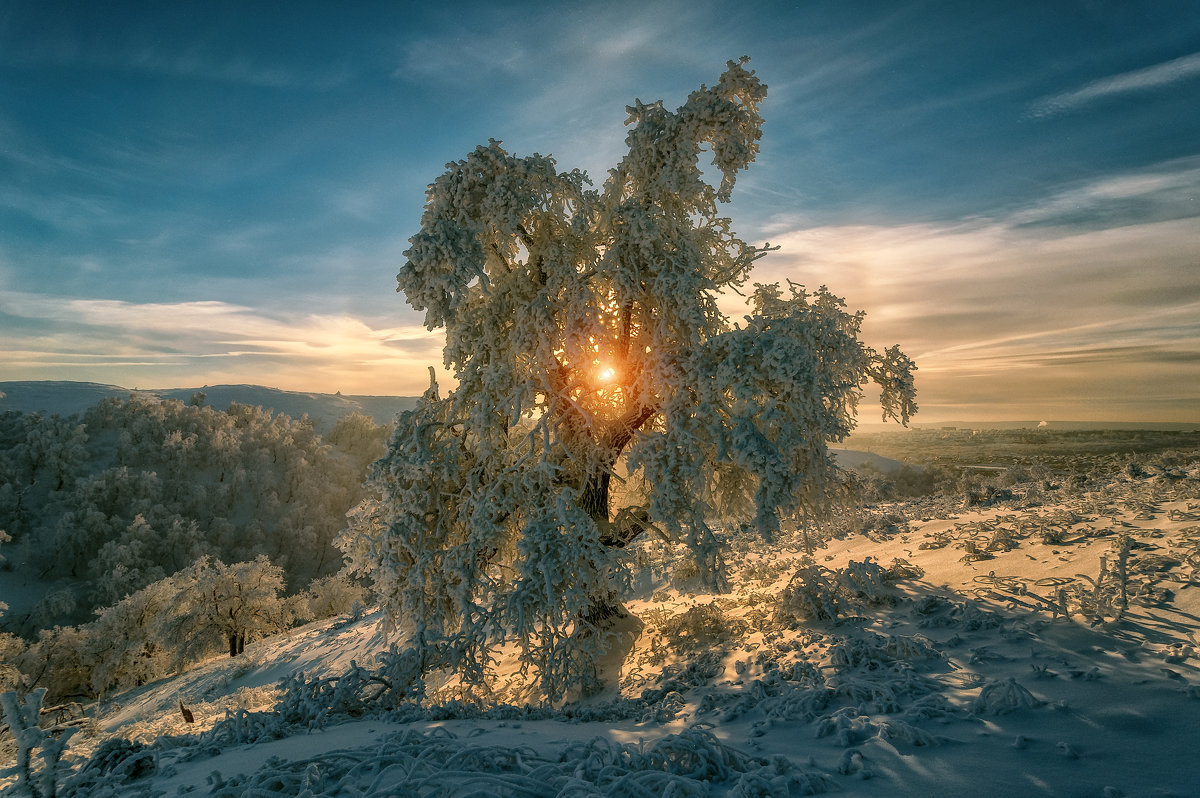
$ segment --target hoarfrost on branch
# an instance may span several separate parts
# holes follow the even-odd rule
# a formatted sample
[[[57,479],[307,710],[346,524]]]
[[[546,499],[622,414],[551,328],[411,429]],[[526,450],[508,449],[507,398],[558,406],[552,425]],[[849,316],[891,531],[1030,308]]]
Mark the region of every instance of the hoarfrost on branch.
[[[422,222],[397,281],[430,330],[445,329],[444,358],[458,385],[444,397],[435,382],[401,424],[371,478],[376,497],[361,504],[340,544],[354,570],[373,577],[385,608],[407,627],[428,671],[455,665],[467,692],[486,691],[492,652],[515,640],[540,699],[555,701],[595,688],[605,626],[619,609],[620,551],[647,530],[692,549],[708,581],[719,588],[726,578],[715,523],[733,518],[771,537],[785,524],[821,518],[839,481],[827,447],[850,433],[864,383],[879,383],[884,416],[906,422],[915,409],[911,361],[895,347],[878,353],[857,340],[861,319],[823,287],[811,294],[799,286],[757,285],[750,292],[754,313],[735,325],[718,308],[718,293],[745,287],[755,261],[770,250],[740,240],[719,210],[758,151],[766,89],[743,59],[730,63],[714,87],[700,86],[677,111],[637,101],[629,110],[628,152],[598,191],[581,171],[560,172],[550,156],[513,156],[494,139],[453,164],[429,188]],[[711,152],[720,185],[707,182],[698,162],[702,149]]]

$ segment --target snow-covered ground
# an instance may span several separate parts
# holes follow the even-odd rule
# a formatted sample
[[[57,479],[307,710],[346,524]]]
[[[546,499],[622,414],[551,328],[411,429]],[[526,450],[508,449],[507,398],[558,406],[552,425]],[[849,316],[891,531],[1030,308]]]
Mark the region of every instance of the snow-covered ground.
[[[393,712],[336,714],[318,724],[289,724],[272,712],[280,679],[293,673],[338,675],[354,661],[366,667],[386,645],[378,615],[320,623],[250,645],[241,659],[214,659],[192,671],[86,708],[87,722],[67,753],[76,769],[103,743],[111,756],[75,777],[76,795],[340,796],[345,795],[702,795],[779,796],[835,792],[850,796],[1200,796],[1200,673],[1196,639],[1200,608],[1200,479],[1159,474],[1115,482],[1102,492],[971,509],[907,508],[924,515],[886,533],[837,540],[807,561],[799,543],[735,545],[735,593],[715,596],[688,584],[685,565],[646,567],[627,603],[645,629],[620,666],[620,685],[581,704],[558,711],[493,710],[490,714],[455,706]],[[799,619],[823,602],[837,617]],[[103,742],[114,735],[146,744],[144,749]],[[180,700],[195,713],[195,725],[183,722]],[[840,589],[802,591],[820,580]],[[861,566],[869,557],[886,571]],[[792,581],[802,567],[812,579]]]

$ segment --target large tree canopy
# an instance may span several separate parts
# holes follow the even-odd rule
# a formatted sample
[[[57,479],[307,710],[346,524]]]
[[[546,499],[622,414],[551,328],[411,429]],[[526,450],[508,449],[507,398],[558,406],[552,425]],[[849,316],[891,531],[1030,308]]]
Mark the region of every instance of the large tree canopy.
[[[486,685],[491,650],[515,639],[544,696],[554,701],[590,678],[599,648],[596,624],[621,582],[619,551],[648,528],[695,551],[703,570],[718,587],[725,577],[714,524],[732,518],[769,536],[797,518],[821,518],[837,473],[827,447],[850,433],[864,384],[872,380],[880,386],[884,416],[906,421],[914,410],[913,364],[895,347],[879,353],[858,342],[861,317],[828,292],[757,285],[751,295],[755,313],[734,325],[718,308],[718,293],[745,285],[755,261],[769,250],[740,240],[718,210],[758,151],[766,87],[742,60],[730,63],[714,87],[700,86],[677,111],[639,101],[629,109],[628,153],[597,192],[582,171],[559,172],[552,157],[511,155],[494,139],[454,164],[429,187],[420,230],[413,238],[397,283],[431,330],[445,328],[445,364],[459,384],[443,398],[434,382],[416,409],[402,418],[390,447],[372,475],[378,498],[361,505],[342,544],[353,568],[374,578],[385,606],[410,628],[427,670],[458,662],[465,684]],[[714,187],[699,162],[706,149],[721,178]],[[628,506],[612,506],[615,493],[629,499]]]

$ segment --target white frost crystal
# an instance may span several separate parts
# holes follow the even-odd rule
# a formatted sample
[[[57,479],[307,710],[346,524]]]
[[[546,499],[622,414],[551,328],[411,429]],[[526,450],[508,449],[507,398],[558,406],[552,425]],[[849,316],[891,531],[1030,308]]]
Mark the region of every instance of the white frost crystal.
[[[597,192],[582,171],[559,172],[552,157],[511,155],[494,139],[453,164],[429,187],[420,231],[413,237],[397,282],[430,330],[445,328],[444,359],[458,386],[443,398],[435,383],[400,426],[372,478],[376,496],[359,507],[340,545],[357,573],[372,576],[384,604],[420,648],[442,651],[436,660],[457,662],[464,685],[484,686],[492,651],[515,640],[543,698],[554,702],[596,687],[596,664],[624,575],[617,553],[647,529],[691,548],[702,576],[714,588],[726,587],[724,552],[712,526],[720,518],[738,519],[765,535],[822,517],[841,483],[827,446],[848,436],[865,382],[879,383],[884,415],[904,421],[915,411],[911,361],[895,348],[878,353],[858,341],[861,318],[828,291],[759,284],[750,294],[756,312],[736,326],[718,308],[718,292],[745,286],[754,262],[770,249],[742,242],[718,210],[758,151],[766,89],[743,59],[729,63],[715,86],[698,88],[677,111],[639,101],[629,108],[628,152]],[[711,151],[721,184],[711,187],[698,164],[702,147]]]

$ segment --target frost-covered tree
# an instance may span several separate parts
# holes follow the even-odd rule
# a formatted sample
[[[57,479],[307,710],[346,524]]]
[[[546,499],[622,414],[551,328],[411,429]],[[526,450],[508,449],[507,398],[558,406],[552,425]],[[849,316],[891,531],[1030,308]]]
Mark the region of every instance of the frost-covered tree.
[[[87,630],[81,627],[67,626],[39,629],[37,639],[21,652],[16,662],[27,688],[47,687],[51,691],[56,700],[74,700],[91,696],[90,655],[90,642]]]
[[[391,430],[391,426],[378,426],[371,417],[355,411],[340,419],[326,437],[328,443],[353,456],[372,462],[380,457],[385,450]]]
[[[16,777],[16,792],[25,794],[33,798],[56,798],[59,762],[71,737],[77,732],[77,728],[46,730],[41,728],[42,703],[47,691],[44,687],[24,695],[24,702],[19,701],[17,693],[10,691],[0,694],[0,707],[16,746],[16,761],[14,766],[0,771],[0,778],[12,775]],[[38,756],[44,762],[37,772],[33,763],[33,752],[39,748]]]
[[[261,555],[253,560],[229,565],[205,556],[172,578],[177,592],[165,643],[180,660],[198,659],[201,652],[209,650],[216,638],[226,642],[231,657],[241,654],[248,639],[286,629],[291,623],[292,613],[287,603],[281,599],[285,581],[282,569]]]
[[[172,650],[171,631],[180,631],[184,625],[176,622],[179,613],[187,608],[191,602],[180,599],[182,579],[166,578],[150,584],[111,606],[96,611],[96,620],[82,628],[88,642],[91,686],[96,695],[102,695],[111,688],[132,688],[166,675],[186,660]],[[195,647],[179,646],[191,650]]]
[[[17,689],[23,685],[23,677],[16,665],[17,659],[25,648],[25,643],[20,637],[4,631],[0,631],[0,692]],[[4,531],[0,529],[0,544],[10,541],[11,537]],[[8,605],[0,600],[0,619],[4,616],[8,609]],[[0,569],[5,561],[4,556],[0,553]]]
[[[285,569],[289,591],[298,592],[314,578],[334,574],[343,564],[333,541],[344,527],[346,512],[361,500],[367,466],[380,455],[391,429],[374,425],[370,418],[355,414],[337,425],[332,436],[346,445],[323,440],[307,417],[294,420],[262,408],[232,403],[226,410],[135,394],[98,403],[80,416],[0,413],[0,528],[13,537],[24,556],[22,566],[69,579],[77,601],[60,615],[9,618],[11,628],[32,637],[37,627],[82,621],[94,607],[108,606],[207,555],[229,562],[249,560],[263,554]]]
[[[329,576],[315,579],[298,598],[304,605],[303,614],[306,618],[319,619],[328,618],[360,610],[365,599],[365,589],[356,583],[343,571]]]
[[[857,340],[861,318],[828,291],[758,285],[751,293],[755,313],[736,325],[718,308],[718,294],[746,285],[754,262],[769,250],[738,239],[719,205],[730,200],[736,176],[757,154],[766,88],[741,59],[672,113],[659,102],[629,106],[628,152],[598,192],[581,171],[559,172],[552,157],[511,155],[494,139],[454,164],[429,187],[421,228],[413,237],[397,282],[430,330],[445,328],[444,361],[458,383],[444,398],[434,383],[414,411],[404,416],[372,479],[380,499],[360,506],[342,545],[352,567],[373,577],[385,606],[407,624],[431,663],[457,661],[468,684],[485,682],[490,650],[514,639],[548,700],[589,684],[620,578],[619,551],[647,529],[692,548],[713,585],[724,582],[722,555],[714,529],[719,518],[735,518],[771,537],[786,523],[822,517],[837,476],[827,446],[849,434],[865,382],[880,385],[884,415],[906,421],[914,410],[913,365],[896,347],[878,353]],[[715,171],[704,173],[698,158],[710,150]]]

